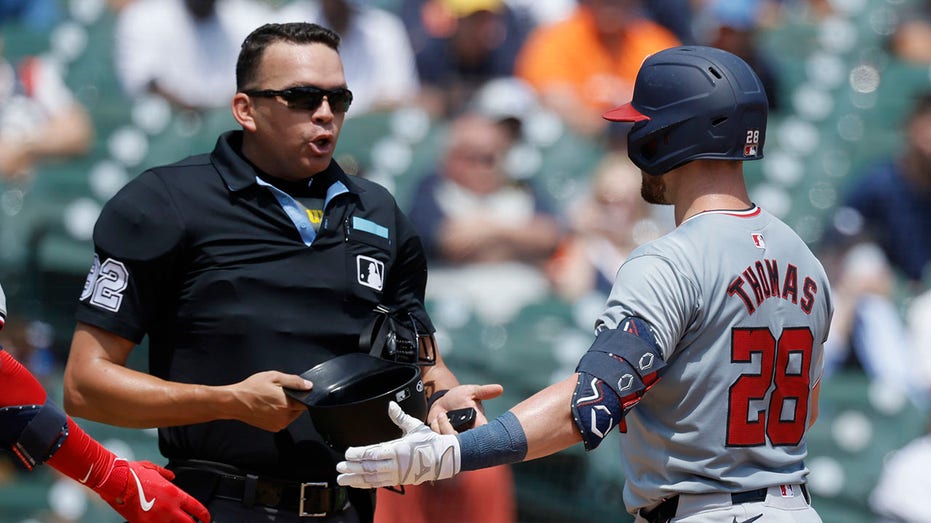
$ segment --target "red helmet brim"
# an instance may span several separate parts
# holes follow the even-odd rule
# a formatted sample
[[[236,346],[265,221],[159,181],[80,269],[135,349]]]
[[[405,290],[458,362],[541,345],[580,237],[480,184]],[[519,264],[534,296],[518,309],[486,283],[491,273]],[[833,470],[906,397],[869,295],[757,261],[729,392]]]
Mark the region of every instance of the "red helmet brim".
[[[603,118],[610,121],[627,122],[637,122],[650,119],[648,116],[643,114],[633,107],[630,102],[605,112],[602,116]]]

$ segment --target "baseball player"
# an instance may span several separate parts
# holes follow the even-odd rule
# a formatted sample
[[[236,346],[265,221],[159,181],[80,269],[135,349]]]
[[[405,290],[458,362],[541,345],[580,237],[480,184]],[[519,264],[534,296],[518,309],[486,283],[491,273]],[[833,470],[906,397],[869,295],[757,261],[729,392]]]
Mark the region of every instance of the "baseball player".
[[[165,523],[192,521],[210,522],[210,515],[202,505],[170,482],[175,474],[148,461],[128,461],[115,455],[89,436],[51,400],[35,377],[8,353],[0,349],[0,448],[8,450],[29,470],[45,462],[60,472],[92,489],[115,510],[130,522]],[[5,324],[6,312],[5,294],[0,286],[0,331]]]
[[[628,136],[628,155],[642,170],[642,196],[651,203],[673,205],[677,227],[667,235],[637,248],[619,270],[605,309],[595,322],[595,339],[572,376],[537,393],[487,425],[455,435],[440,435],[390,405],[389,411],[406,435],[391,442],[349,449],[337,467],[339,484],[367,488],[448,478],[462,471],[543,457],[582,441],[587,450],[595,449],[613,428],[619,427],[625,478],[624,503],[637,522],[746,523],[753,521],[820,522],[806,490],[806,432],[816,418],[823,349],[833,311],[831,292],[822,265],[790,227],[749,200],[741,162],[762,158],[768,103],[759,78],[741,58],[711,47],[675,47],[654,54],[644,62],[638,74],[632,102],[605,113],[607,120],[635,122]]]

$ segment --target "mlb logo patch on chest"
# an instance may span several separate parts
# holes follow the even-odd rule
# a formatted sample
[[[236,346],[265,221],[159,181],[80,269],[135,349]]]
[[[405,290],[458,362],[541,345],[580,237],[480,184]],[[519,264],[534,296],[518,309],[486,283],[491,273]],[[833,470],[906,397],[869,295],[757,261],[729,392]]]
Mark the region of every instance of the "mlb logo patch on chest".
[[[765,241],[762,233],[756,232],[751,233],[751,240],[754,245],[759,249],[765,249],[766,247]]]
[[[362,285],[380,291],[383,289],[385,267],[383,262],[368,256],[357,255],[357,269],[356,273],[358,283]]]

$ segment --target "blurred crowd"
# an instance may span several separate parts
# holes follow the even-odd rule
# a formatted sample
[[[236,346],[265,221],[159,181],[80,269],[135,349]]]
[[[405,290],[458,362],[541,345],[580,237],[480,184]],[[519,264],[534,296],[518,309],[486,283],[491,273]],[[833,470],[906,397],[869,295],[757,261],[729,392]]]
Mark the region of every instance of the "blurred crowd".
[[[422,237],[432,262],[427,297],[439,303],[458,303],[487,323],[505,323],[530,304],[556,299],[570,304],[606,296],[618,267],[632,250],[674,226],[663,208],[647,206],[639,196],[640,172],[626,157],[625,127],[607,124],[599,114],[629,100],[637,68],[648,54],[682,43],[725,48],[750,62],[764,83],[773,116],[787,116],[803,107],[779,50],[762,46],[763,37],[794,18],[816,23],[839,18],[857,2],[806,0],[0,0],[0,250],[9,253],[26,250],[9,231],[30,201],[24,197],[49,166],[77,162],[95,153],[102,138],[95,131],[95,111],[105,110],[106,100],[87,107],[67,76],[68,49],[77,45],[68,23],[97,16],[113,16],[110,63],[126,101],[160,99],[174,115],[226,112],[235,89],[235,62],[243,37],[263,22],[310,20],[338,31],[348,85],[355,96],[343,134],[350,135],[370,114],[419,114],[436,136],[436,153],[398,196]],[[833,183],[838,197],[826,210],[813,243],[828,269],[838,300],[826,357],[825,380],[847,369],[865,373],[875,384],[899,391],[924,414],[931,405],[931,116],[931,78],[926,75],[924,93],[904,95],[895,145]],[[869,62],[924,68],[931,66],[931,1],[889,1],[880,33],[883,47],[870,50]],[[41,375],[60,372],[62,350],[44,317],[19,321],[0,343]],[[578,140],[589,167],[553,182],[528,143],[546,142],[547,129],[555,129],[556,140]],[[902,489],[883,487],[876,490],[874,510],[898,521],[929,521],[930,507],[912,507],[922,495],[901,503]],[[24,44],[7,37],[43,39],[50,52],[10,53]],[[513,521],[514,504],[505,499],[501,510],[489,510],[485,521]],[[0,252],[0,278],[19,278],[23,273]],[[915,484],[928,483],[928,468],[898,467]],[[507,499],[512,495],[506,475],[497,478]],[[929,453],[927,442],[911,451]],[[363,164],[355,174],[370,176]],[[182,156],[159,158],[166,164]]]
[[[518,0],[133,0],[0,0],[0,39],[9,32],[19,39],[43,35],[48,48],[21,55],[0,54],[0,168],[7,223],[20,218],[26,194],[45,168],[92,156],[105,136],[95,136],[94,112],[106,112],[106,99],[83,105],[87,87],[68,84],[68,48],[82,43],[66,30],[76,20],[105,16],[113,17],[106,56],[126,102],[159,100],[173,114],[210,114],[228,111],[239,45],[247,33],[264,22],[305,20],[330,27],[339,32],[347,82],[354,95],[347,132],[367,115],[405,111],[425,119],[438,139],[434,163],[415,173],[409,194],[397,195],[420,231],[433,262],[430,296],[460,300],[490,321],[506,322],[526,304],[553,296],[570,301],[608,290],[615,270],[629,250],[670,228],[670,218],[643,206],[636,194],[639,175],[626,158],[623,126],[608,127],[599,114],[628,100],[640,61],[653,52],[683,43],[714,45],[742,55],[760,71],[774,110],[781,96],[773,59],[761,51],[754,35],[777,15],[782,2],[705,0],[550,0],[543,2]],[[590,172],[573,173],[565,187],[546,186],[535,174],[546,169],[525,145],[546,140],[547,128],[554,141],[570,135],[593,145]],[[369,176],[363,165],[355,174]]]

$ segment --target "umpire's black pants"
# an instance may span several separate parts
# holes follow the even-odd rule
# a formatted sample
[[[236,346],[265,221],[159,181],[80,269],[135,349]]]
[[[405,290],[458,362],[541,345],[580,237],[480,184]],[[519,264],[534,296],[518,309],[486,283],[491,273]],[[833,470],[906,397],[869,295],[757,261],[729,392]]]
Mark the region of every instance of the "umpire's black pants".
[[[364,519],[360,519],[356,509],[351,506],[345,511],[337,513],[325,518],[300,518],[296,513],[287,511],[279,511],[268,507],[256,506],[249,508],[244,507],[241,502],[217,498],[214,498],[204,504],[210,513],[213,523],[242,523],[263,522],[286,523],[364,523]]]

